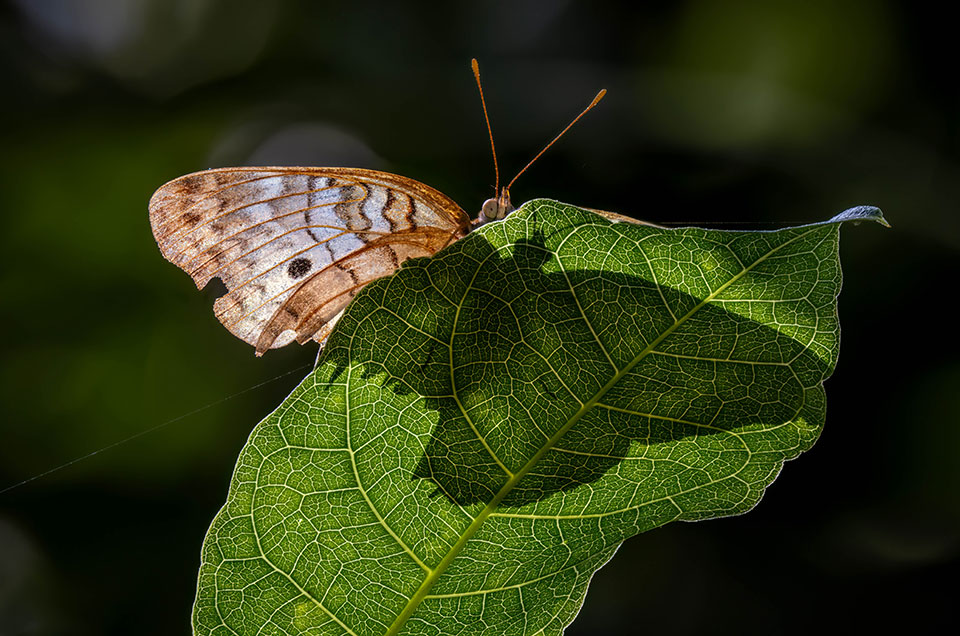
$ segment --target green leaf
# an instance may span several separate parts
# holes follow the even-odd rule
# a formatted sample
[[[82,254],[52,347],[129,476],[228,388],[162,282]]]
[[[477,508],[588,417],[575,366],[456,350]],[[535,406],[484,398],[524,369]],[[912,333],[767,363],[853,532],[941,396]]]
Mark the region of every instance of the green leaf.
[[[397,274],[374,282],[354,300],[313,371],[279,408],[256,427],[240,456],[226,504],[217,516],[204,543],[194,620],[198,634],[560,634],[580,608],[591,577],[629,536],[677,520],[695,520],[742,513],[753,507],[784,464],[815,443],[825,419],[824,380],[833,370],[838,352],[839,228],[842,221],[885,220],[876,208],[856,208],[827,222],[772,232],[727,232],[692,228],[662,229],[615,222],[557,202],[538,200],[474,233],[432,258],[410,261]]]

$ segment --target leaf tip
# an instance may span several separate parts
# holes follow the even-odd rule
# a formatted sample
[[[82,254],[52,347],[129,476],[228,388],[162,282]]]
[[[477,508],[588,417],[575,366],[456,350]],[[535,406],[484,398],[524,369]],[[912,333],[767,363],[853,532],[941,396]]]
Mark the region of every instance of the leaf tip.
[[[862,205],[845,210],[834,217],[829,221],[836,223],[848,221],[858,223],[864,221],[874,221],[886,227],[892,227],[885,218],[881,210],[874,206]]]

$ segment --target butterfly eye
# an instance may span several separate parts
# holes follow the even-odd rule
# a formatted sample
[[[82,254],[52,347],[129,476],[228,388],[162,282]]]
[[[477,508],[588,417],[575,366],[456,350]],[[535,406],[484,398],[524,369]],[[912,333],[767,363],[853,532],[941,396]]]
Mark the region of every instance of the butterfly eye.
[[[483,218],[482,221],[486,222],[494,220],[498,218],[499,207],[497,198],[490,198],[483,203],[480,214]]]

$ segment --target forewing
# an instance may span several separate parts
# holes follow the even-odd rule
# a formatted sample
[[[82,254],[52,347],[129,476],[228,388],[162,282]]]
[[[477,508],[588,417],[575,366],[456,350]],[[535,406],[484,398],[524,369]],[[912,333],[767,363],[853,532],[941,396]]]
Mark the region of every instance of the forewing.
[[[180,177],[162,186],[149,201],[152,230],[164,256],[192,276],[199,289],[218,277],[228,291],[213,304],[218,319],[234,334],[255,347],[258,354],[296,340],[324,339],[330,330],[324,328],[367,282],[393,272],[406,258],[431,255],[469,231],[470,219],[455,202],[431,187],[398,175],[363,169],[262,167],[214,169]]]

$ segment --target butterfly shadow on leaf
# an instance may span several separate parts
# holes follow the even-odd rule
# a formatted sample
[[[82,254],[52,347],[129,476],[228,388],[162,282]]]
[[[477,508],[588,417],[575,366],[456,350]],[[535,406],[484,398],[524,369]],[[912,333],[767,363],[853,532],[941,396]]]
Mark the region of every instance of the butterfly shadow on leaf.
[[[742,437],[762,429],[799,430],[785,424],[823,421],[822,379],[830,373],[825,361],[788,334],[708,303],[698,308],[680,327],[673,327],[673,315],[665,308],[696,308],[702,300],[638,276],[594,269],[562,268],[542,233],[534,233],[497,250],[483,232],[470,235],[436,257],[408,261],[396,275],[374,282],[355,299],[325,348],[318,363],[333,366],[329,381],[342,382],[348,369],[359,369],[361,377],[407,400],[420,400],[435,417],[418,456],[405,461],[412,479],[432,482],[435,494],[463,507],[491,501],[515,473],[525,472],[501,501],[502,507],[520,507],[591,485],[605,477],[622,485],[644,479],[652,490],[678,480],[693,484],[710,476],[696,467],[711,462],[736,462],[749,455]],[[379,422],[357,410],[357,421]],[[412,427],[400,417],[392,425]],[[814,440],[798,439],[798,447]]]

